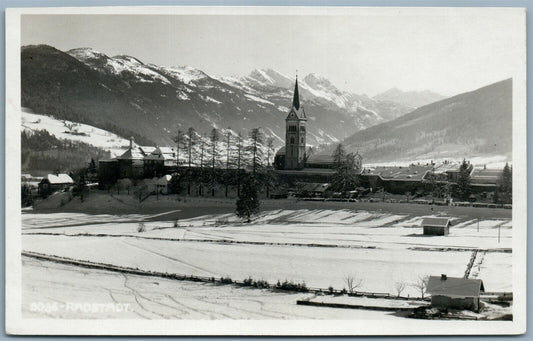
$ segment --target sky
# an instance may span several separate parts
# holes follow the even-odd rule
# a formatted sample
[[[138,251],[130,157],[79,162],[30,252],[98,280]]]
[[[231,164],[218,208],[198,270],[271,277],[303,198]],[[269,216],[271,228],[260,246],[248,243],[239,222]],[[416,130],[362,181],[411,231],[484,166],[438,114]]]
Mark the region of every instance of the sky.
[[[521,27],[504,11],[484,11],[453,14],[441,9],[421,16],[409,11],[390,12],[341,15],[98,15],[23,15],[21,22],[21,45],[48,44],[63,51],[80,47],[90,47],[109,56],[124,54],[133,56],[145,63],[167,66],[179,66],[186,65],[198,68],[211,75],[226,76],[243,76],[258,68],[271,68],[291,77],[297,73],[302,77],[312,72],[325,77],[340,89],[372,96],[393,87],[405,90],[429,90],[448,96],[472,90],[511,77],[516,67],[516,55],[524,42],[517,41],[515,31]]]

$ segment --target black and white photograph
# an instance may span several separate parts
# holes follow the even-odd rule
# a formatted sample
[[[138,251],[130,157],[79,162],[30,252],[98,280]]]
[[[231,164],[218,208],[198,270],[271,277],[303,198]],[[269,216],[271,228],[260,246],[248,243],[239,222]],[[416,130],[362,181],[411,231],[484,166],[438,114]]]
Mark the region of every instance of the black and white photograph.
[[[521,334],[526,327],[526,48],[525,9],[514,8],[219,7],[8,8],[6,16],[6,328],[11,334],[159,335],[357,335]]]

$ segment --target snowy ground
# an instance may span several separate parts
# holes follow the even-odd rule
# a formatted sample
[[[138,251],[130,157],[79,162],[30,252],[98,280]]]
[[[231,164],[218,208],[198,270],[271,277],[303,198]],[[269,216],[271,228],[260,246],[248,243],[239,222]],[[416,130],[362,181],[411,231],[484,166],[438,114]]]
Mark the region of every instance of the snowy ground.
[[[139,214],[123,215],[87,215],[75,213],[58,213],[44,214],[23,212],[23,250],[77,259],[149,270],[189,275],[223,277],[227,276],[240,281],[249,277],[266,280],[272,284],[281,281],[305,282],[308,287],[327,288],[331,286],[339,290],[346,286],[346,275],[363,279],[360,291],[395,294],[396,282],[405,282],[407,286],[401,295],[420,296],[419,291],[413,285],[421,276],[446,274],[453,277],[462,277],[474,249],[488,250],[479,252],[470,275],[483,280],[487,291],[512,291],[511,282],[512,253],[504,252],[511,248],[512,222],[508,219],[481,220],[477,232],[477,220],[458,219],[452,228],[449,236],[433,237],[423,236],[420,225],[421,217],[388,213],[350,210],[267,210],[252,224],[243,224],[231,214],[208,215],[179,220],[179,227],[174,227],[174,221],[165,220],[172,211],[148,215]],[[145,227],[145,232],[137,232],[141,221]],[[497,226],[501,226],[499,243]]]
[[[296,305],[297,300],[309,298],[311,294],[282,293],[263,290],[240,288],[229,285],[218,285],[169,280],[153,277],[120,274],[106,271],[86,269],[23,257],[22,273],[23,279],[22,308],[23,318],[36,318],[117,319],[143,318],[150,319],[353,319],[398,319],[397,314],[390,312],[312,307]],[[93,312],[79,307],[85,303],[110,304],[119,303],[126,311]]]
[[[113,157],[120,155],[129,147],[129,141],[111,132],[88,125],[80,123],[73,122],[66,120],[59,120],[52,117],[33,113],[30,109],[24,107],[21,113],[21,129],[30,131],[37,130],[46,130],[57,138],[86,143],[110,151]]]

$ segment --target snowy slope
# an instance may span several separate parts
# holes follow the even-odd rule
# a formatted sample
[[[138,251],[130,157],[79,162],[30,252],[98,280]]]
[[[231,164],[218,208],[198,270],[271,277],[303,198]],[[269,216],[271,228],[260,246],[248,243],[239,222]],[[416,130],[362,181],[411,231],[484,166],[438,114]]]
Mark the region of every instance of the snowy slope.
[[[110,151],[113,157],[122,154],[128,148],[129,144],[128,140],[110,132],[92,126],[64,120],[59,120],[49,116],[32,113],[30,109],[23,108],[21,115],[21,130],[35,131],[36,130],[45,130],[59,139],[65,139],[84,143]]]

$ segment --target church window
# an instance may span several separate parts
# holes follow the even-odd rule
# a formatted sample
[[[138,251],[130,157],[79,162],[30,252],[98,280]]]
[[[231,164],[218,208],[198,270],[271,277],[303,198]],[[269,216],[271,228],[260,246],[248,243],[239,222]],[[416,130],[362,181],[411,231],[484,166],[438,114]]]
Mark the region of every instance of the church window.
[[[290,143],[293,144],[294,144],[294,137],[291,137],[290,139]]]
[[[304,126],[300,126],[300,130],[301,132],[305,132],[305,127]]]
[[[304,140],[302,136],[301,141],[301,143],[304,143]]]

